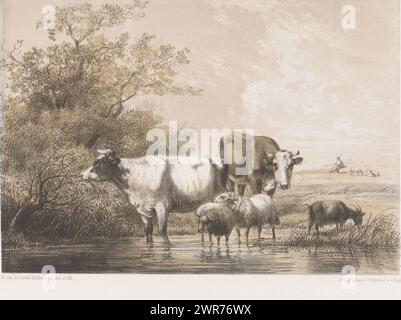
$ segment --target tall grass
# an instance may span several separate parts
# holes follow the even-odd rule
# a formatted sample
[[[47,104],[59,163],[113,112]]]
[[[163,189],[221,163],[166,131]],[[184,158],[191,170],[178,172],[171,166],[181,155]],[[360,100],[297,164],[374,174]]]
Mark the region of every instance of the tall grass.
[[[4,248],[34,247],[36,246],[57,245],[69,243],[95,243],[108,241],[111,239],[132,237],[140,234],[143,228],[140,216],[124,197],[107,186],[93,188],[89,187],[84,194],[88,196],[83,201],[75,206],[70,205],[59,209],[50,207],[46,207],[18,216],[18,211],[29,204],[19,200],[14,194],[3,191],[1,207],[1,240]],[[16,221],[13,229],[12,220]]]
[[[398,247],[400,242],[399,226],[398,221],[394,215],[389,214],[387,215],[379,215],[373,218],[369,217],[366,222],[359,227],[353,226],[347,226],[339,229],[335,228],[324,228],[318,235],[313,232],[309,235],[305,227],[298,225],[287,226],[279,240],[274,244],[270,241],[264,241],[259,244],[261,246],[282,245],[303,248],[314,246],[326,246],[342,248],[347,247],[361,247],[374,249],[388,247]]]
[[[6,192],[2,193],[1,214],[1,240],[4,248],[24,248],[68,244],[95,243],[103,243],[112,240],[137,236],[140,237],[144,236],[143,224],[140,215],[127,201],[125,197],[114,190],[110,190],[110,186],[97,187],[92,190],[86,190],[88,199],[83,206],[76,209],[70,207],[68,211],[55,210],[50,208],[46,208],[33,212],[22,220],[14,229],[11,228],[12,222],[15,218],[19,210],[27,205],[14,194]],[[169,224],[169,233],[179,235],[197,234],[197,221],[195,215],[190,213],[182,214],[178,213],[170,215]],[[154,219],[154,234],[158,234],[157,219]]]

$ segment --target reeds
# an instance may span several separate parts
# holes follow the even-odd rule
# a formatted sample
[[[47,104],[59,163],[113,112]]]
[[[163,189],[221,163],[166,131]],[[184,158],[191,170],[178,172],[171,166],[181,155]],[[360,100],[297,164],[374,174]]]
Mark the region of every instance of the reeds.
[[[342,228],[330,227],[323,228],[318,235],[314,232],[308,233],[305,226],[295,225],[287,225],[283,231],[281,237],[274,243],[265,241],[258,244],[261,246],[278,245],[304,248],[314,246],[326,246],[342,248],[347,247],[362,247],[374,249],[388,247],[398,247],[400,242],[399,225],[398,221],[394,215],[390,214],[379,214],[373,218],[370,216],[365,223],[359,227],[351,225]]]

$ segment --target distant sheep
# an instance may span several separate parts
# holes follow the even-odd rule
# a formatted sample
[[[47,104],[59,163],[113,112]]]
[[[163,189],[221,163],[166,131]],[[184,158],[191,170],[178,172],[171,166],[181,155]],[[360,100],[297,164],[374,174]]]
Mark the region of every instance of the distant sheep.
[[[366,175],[367,176],[372,177],[376,177],[380,176],[380,172],[377,171],[372,169],[367,169],[366,171],[365,169]]]
[[[204,234],[205,228],[209,234],[209,239],[212,243],[212,235],[215,235],[217,238],[217,243],[220,244],[220,237],[224,235],[227,243],[230,235],[235,225],[236,221],[232,210],[227,206],[223,203],[207,203],[202,205],[197,209],[196,213],[198,220],[198,230],[201,234],[202,243],[204,240]]]
[[[362,224],[363,217],[365,214],[360,208],[350,209],[345,203],[341,201],[317,201],[311,205],[307,205],[309,210],[309,217],[308,234],[310,234],[312,226],[315,226],[316,232],[319,235],[319,227],[326,225],[332,224],[336,224],[338,228],[343,226],[347,220],[351,219],[355,222],[353,223],[358,226]]]
[[[354,168],[350,168],[350,175],[354,175],[361,176],[365,175],[365,173],[363,169],[359,168],[358,168],[352,167]]]
[[[258,241],[260,238],[263,224],[270,224],[272,231],[273,240],[275,237],[275,225],[279,224],[280,222],[276,208],[271,197],[264,194],[256,194],[249,198],[247,197],[240,196],[232,192],[227,192],[218,196],[215,200],[216,203],[223,203],[229,206],[232,210],[235,216],[236,228],[239,240],[240,238],[240,228],[246,228],[246,241],[248,241],[250,228],[256,225],[258,233]]]

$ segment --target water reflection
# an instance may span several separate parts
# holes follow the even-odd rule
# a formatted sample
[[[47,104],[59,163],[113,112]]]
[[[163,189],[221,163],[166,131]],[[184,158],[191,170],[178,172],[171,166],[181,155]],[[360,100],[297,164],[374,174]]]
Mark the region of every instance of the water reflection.
[[[201,260],[207,262],[212,263],[216,263],[221,261],[234,262],[229,244],[220,245],[214,244],[201,244],[201,248],[199,256],[200,256]]]
[[[143,239],[133,239],[115,242],[107,245],[81,246],[77,245],[61,247],[33,249],[27,250],[3,250],[3,272],[40,272],[43,265],[47,264],[55,266],[57,272],[74,273],[114,273],[118,272],[127,273],[256,273],[329,274],[340,274],[344,265],[353,265],[359,274],[399,274],[399,256],[397,250],[367,252],[363,251],[340,250],[332,248],[312,247],[305,249],[298,249],[276,246],[260,247],[253,241],[239,243],[235,238],[227,244],[223,241],[219,245],[207,242],[200,243],[199,238],[190,235],[170,237],[174,246],[165,246],[157,238],[153,244],[146,243]]]

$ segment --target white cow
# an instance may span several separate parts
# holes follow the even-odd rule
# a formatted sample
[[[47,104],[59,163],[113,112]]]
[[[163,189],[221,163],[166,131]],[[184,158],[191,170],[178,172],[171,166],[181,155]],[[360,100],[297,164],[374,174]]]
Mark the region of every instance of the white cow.
[[[126,194],[129,201],[141,215],[144,223],[147,242],[152,242],[153,227],[152,218],[157,215],[160,234],[166,243],[170,243],[167,234],[167,225],[169,213],[174,210],[176,212],[188,212],[193,211],[201,204],[212,200],[217,195],[223,192],[228,178],[228,166],[223,164],[220,158],[216,159],[203,159],[196,164],[187,157],[165,157],[151,156],[131,159],[118,157],[114,151],[107,149],[97,151],[102,154],[94,162],[92,166],[82,173],[82,179],[93,181],[111,181],[122,191]]]

